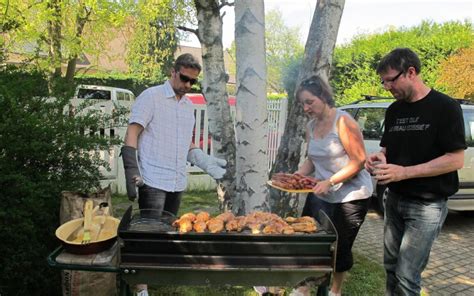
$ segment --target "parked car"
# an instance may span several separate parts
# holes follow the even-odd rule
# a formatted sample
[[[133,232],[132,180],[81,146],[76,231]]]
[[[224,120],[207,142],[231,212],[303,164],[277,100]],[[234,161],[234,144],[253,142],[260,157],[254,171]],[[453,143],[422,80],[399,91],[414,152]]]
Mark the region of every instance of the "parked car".
[[[78,112],[83,113],[87,113],[94,110],[114,116],[116,114],[125,114],[131,110],[132,105],[135,100],[135,96],[131,90],[114,87],[95,85],[78,85],[75,91],[74,97],[70,100],[69,114],[75,114]],[[114,118],[116,124],[120,126],[126,126],[126,120],[123,118]],[[114,129],[111,133],[115,132]]]
[[[389,98],[385,98],[369,96],[365,96],[365,98],[349,105],[338,107],[343,110],[351,114],[357,121],[363,134],[365,147],[368,154],[375,152],[380,151],[381,147],[379,145],[384,129],[384,122],[385,112],[387,108],[391,103]],[[459,100],[463,112],[465,128],[466,142],[468,147],[465,151],[464,167],[459,172],[460,189],[455,195],[449,197],[448,202],[448,208],[452,210],[461,211],[474,211],[474,103],[464,100]],[[387,191],[386,186],[380,185],[375,185],[374,196],[381,211],[383,212]],[[385,102],[369,102],[369,101],[385,100]]]
[[[110,101],[116,106],[127,105],[127,106],[134,102],[135,96],[132,91],[126,89],[114,87],[93,85],[79,85],[76,89],[74,99],[85,100],[96,100],[99,102],[105,102]]]

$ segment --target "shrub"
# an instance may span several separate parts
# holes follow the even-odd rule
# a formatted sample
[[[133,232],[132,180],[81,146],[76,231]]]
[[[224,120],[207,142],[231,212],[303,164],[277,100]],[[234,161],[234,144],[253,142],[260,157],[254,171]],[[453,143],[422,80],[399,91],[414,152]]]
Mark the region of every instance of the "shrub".
[[[46,257],[59,244],[54,234],[59,222],[60,192],[64,190],[81,191],[85,192],[95,190],[99,185],[99,165],[106,165],[97,154],[91,152],[109,148],[112,144],[118,144],[120,140],[82,133],[85,130],[97,130],[105,124],[113,124],[114,121],[99,113],[90,113],[85,115],[71,116],[65,111],[72,93],[49,93],[43,74],[9,67],[0,70],[0,126],[0,199],[2,203],[0,210],[0,219],[4,228],[0,231],[0,267],[0,295],[55,295],[60,294],[59,272],[47,266]]]
[[[409,47],[419,55],[422,65],[421,75],[424,81],[430,86],[441,91],[445,92],[444,87],[436,82],[442,70],[440,66],[443,61],[463,48],[468,48],[473,44],[472,37],[472,24],[468,22],[448,22],[441,24],[426,21],[422,21],[419,25],[407,28],[402,28],[395,30],[389,30],[380,34],[363,34],[356,37],[349,44],[336,47],[334,51],[334,57],[331,72],[331,84],[334,90],[338,105],[344,105],[360,98],[365,94],[391,97],[390,93],[381,87],[379,76],[374,72],[377,65],[382,57],[396,47]],[[448,92],[449,95],[454,95]]]

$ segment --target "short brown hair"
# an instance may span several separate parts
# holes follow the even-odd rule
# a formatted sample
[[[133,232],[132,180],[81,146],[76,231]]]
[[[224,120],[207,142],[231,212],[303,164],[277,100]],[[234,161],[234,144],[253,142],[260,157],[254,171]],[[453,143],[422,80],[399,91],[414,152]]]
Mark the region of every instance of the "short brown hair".
[[[188,53],[184,53],[179,56],[178,57],[175,62],[174,67],[175,70],[178,71],[183,67],[186,68],[190,68],[198,70],[199,72],[202,70],[201,66],[197,60],[194,56]]]

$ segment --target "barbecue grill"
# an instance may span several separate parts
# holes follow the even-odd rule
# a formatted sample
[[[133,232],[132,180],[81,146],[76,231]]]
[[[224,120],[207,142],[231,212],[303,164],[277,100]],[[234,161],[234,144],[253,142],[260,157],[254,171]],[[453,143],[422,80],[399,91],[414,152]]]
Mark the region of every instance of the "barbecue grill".
[[[181,233],[169,228],[143,229],[132,227],[136,214],[130,206],[123,216],[117,232],[121,242],[119,266],[122,278],[130,285],[140,283],[163,285],[242,285],[246,286],[265,285],[294,286],[306,280],[315,281],[315,284],[327,287],[334,267],[337,241],[337,232],[329,219],[323,212],[319,224],[319,231],[315,233],[287,235],[279,234],[253,234],[249,232],[233,233]],[[166,226],[170,222],[161,218],[160,223]]]

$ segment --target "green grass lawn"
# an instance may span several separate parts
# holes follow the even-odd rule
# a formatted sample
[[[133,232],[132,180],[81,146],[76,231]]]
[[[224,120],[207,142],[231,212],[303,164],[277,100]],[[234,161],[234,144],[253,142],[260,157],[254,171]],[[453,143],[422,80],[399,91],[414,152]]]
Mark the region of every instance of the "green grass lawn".
[[[349,272],[343,287],[343,295],[362,295],[384,295],[385,289],[385,273],[383,267],[379,264],[368,259],[362,255],[354,252],[354,266]]]
[[[190,191],[183,194],[182,200],[180,208],[178,215],[188,212],[193,211],[208,211],[211,215],[215,215],[219,213],[217,197],[215,192],[205,191]],[[126,209],[132,204],[125,195],[113,195],[112,200],[114,212],[114,216],[120,219],[123,215]],[[133,204],[134,208],[139,208],[136,200]]]
[[[346,280],[343,289],[343,295],[348,296],[375,296],[384,294],[385,278],[383,267],[360,254],[354,254],[355,263]],[[151,295],[162,295],[209,296],[234,295],[253,296],[258,294],[250,287],[229,287],[224,284],[220,287],[214,286],[210,287],[206,286],[199,287],[193,286],[170,286],[150,287],[149,291]],[[215,215],[219,213],[216,193],[208,191],[192,191],[184,193],[179,214],[181,214],[192,211],[198,211],[203,210]],[[112,200],[114,211],[114,216],[120,218],[131,203],[126,196],[114,195]],[[289,294],[290,288],[286,288],[285,296]],[[134,207],[138,207],[135,201]]]

